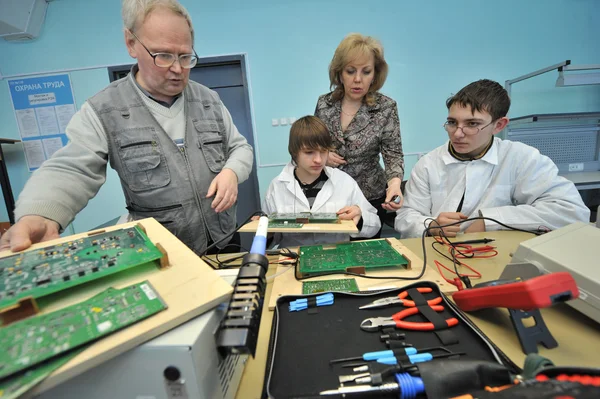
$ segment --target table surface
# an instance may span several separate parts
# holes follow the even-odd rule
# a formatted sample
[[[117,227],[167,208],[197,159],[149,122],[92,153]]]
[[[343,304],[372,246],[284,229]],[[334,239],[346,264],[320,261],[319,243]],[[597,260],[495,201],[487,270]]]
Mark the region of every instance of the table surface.
[[[539,347],[540,355],[549,358],[557,365],[573,365],[599,367],[600,363],[598,356],[600,345],[600,325],[565,304],[560,304],[541,311],[546,324],[560,345],[556,348],[550,350]],[[490,339],[519,366],[523,366],[525,355],[522,350],[506,309],[486,309],[468,315]],[[506,231],[480,233],[462,235],[460,240],[483,238],[492,238],[497,240],[490,244],[496,246],[498,254],[495,258],[471,260],[467,263],[483,274],[481,279],[472,281],[476,283],[493,280],[498,278],[506,264],[510,262],[511,255],[517,248],[520,242],[533,237],[527,233]],[[273,312],[264,305],[255,359],[249,358],[236,397],[242,399],[259,399],[262,392],[269,341],[273,317]],[[426,238],[428,267],[432,266],[434,258],[450,267],[449,262],[431,249],[432,238]],[[421,239],[406,239],[399,242],[418,256],[422,257]],[[266,291],[265,305],[269,303],[273,285],[270,279]],[[267,276],[273,276],[276,272],[276,265],[271,265]]]

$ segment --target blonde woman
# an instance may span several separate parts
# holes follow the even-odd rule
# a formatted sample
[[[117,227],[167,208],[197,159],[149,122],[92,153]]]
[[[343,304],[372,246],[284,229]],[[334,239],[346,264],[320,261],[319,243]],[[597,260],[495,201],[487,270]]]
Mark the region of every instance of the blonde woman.
[[[327,126],[332,136],[334,151],[330,152],[327,165],[344,171],[356,180],[364,195],[377,210],[382,224],[386,211],[397,211],[402,205],[401,183],[404,173],[404,163],[397,106],[395,101],[379,92],[386,80],[388,67],[384,57],[382,44],[375,39],[355,32],[345,37],[337,48],[329,67],[330,87],[332,91],[319,97],[315,113]],[[385,169],[380,166],[380,153],[383,158]],[[380,237],[380,230],[374,237]]]

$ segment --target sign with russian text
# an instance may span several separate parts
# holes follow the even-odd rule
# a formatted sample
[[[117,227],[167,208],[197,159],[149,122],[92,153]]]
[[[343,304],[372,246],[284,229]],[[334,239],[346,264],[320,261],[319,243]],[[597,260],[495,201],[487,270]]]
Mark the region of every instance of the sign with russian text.
[[[66,127],[76,110],[69,74],[59,74],[28,78],[19,78],[8,80],[9,88],[19,130],[28,165],[30,171],[39,168],[43,162],[51,157],[54,153],[67,144]]]

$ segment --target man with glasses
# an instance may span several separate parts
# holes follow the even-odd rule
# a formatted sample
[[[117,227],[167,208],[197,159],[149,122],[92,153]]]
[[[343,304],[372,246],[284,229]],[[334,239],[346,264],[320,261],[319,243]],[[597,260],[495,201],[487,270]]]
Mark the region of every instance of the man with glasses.
[[[508,122],[507,114],[510,106],[510,100],[505,89],[495,81],[479,80],[468,85],[446,101],[448,116],[443,126],[448,134],[449,141],[421,158],[413,169],[406,185],[404,207],[397,211],[395,228],[403,238],[420,237],[427,226],[431,227],[430,233],[454,237],[459,232],[480,232],[505,228],[493,221],[480,219],[471,222],[457,223],[468,218],[481,216],[491,218],[510,226],[530,230],[541,228],[555,229],[579,221],[588,222],[590,213],[572,182],[558,175],[558,169],[554,163],[536,149],[522,143],[499,139],[493,136],[505,128]],[[456,225],[432,229],[436,226],[443,226],[452,223]]]
[[[238,184],[248,178],[252,167],[253,155],[252,149],[234,126],[231,116],[215,92],[189,79],[190,69],[196,65],[198,57],[193,47],[193,30],[189,13],[175,0],[123,0],[124,31],[128,53],[138,61],[127,77],[114,82],[87,101],[66,127],[70,142],[34,173],[20,195],[15,212],[18,222],[1,238],[0,249],[23,250],[33,243],[55,238],[98,191],[105,181],[107,161],[119,174],[130,215],[135,219],[154,217],[199,255],[212,243],[224,239],[217,247],[227,244],[226,235],[236,227],[235,212]]]

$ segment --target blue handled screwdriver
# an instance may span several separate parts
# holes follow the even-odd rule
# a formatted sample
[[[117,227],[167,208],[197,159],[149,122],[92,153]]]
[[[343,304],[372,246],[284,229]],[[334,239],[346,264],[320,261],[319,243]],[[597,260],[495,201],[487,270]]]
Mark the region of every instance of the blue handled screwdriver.
[[[330,364],[340,363],[350,361],[362,360],[367,361],[377,360],[381,358],[396,358],[393,356],[400,355],[414,355],[420,352],[427,352],[439,348],[427,348],[419,349],[411,347],[404,348],[396,348],[396,349],[365,353],[361,356],[346,358],[330,360]]]
[[[395,383],[387,383],[377,386],[366,385],[344,386],[338,388],[338,389],[322,391],[321,390],[320,395],[333,395],[352,396],[352,394],[357,394],[356,396],[363,396],[360,394],[369,393],[375,394],[398,393],[399,399],[413,399],[425,392],[424,384],[422,379],[418,377],[413,377],[406,373],[394,374],[396,381]]]
[[[407,356],[410,363],[415,363],[426,362],[431,360],[435,358],[440,358],[447,357],[464,355],[464,353],[446,353],[433,355],[433,354],[425,352],[426,353],[419,353]],[[393,356],[388,357],[381,357],[376,359],[377,363],[389,365],[393,365],[398,364],[398,359]]]

